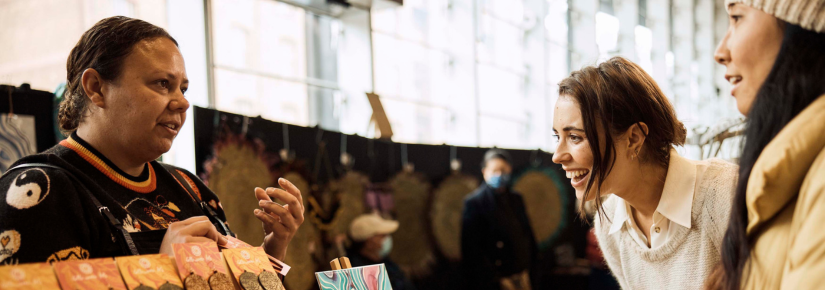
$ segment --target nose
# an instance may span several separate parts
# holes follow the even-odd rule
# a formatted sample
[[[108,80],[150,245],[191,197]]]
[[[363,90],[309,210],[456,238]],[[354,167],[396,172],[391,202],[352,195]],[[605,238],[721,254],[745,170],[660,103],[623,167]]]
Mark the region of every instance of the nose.
[[[567,151],[567,147],[564,143],[560,141],[558,146],[555,152],[552,157],[552,161],[557,164],[561,164],[570,160],[570,155]]]
[[[719,64],[726,65],[730,62],[730,52],[727,45],[727,42],[730,35],[730,31],[728,31],[725,36],[720,42],[716,49],[714,56],[715,59]]]
[[[179,93],[170,101],[169,105],[169,109],[176,112],[186,112],[190,106],[190,104],[186,98],[184,97],[183,93]]]

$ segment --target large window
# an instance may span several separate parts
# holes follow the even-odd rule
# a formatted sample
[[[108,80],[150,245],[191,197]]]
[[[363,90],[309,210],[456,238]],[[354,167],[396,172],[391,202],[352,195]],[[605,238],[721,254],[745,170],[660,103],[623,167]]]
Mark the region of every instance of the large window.
[[[549,126],[557,82],[568,73],[567,48],[567,2],[562,0],[532,1],[489,0],[467,1],[418,0],[405,2],[403,7],[373,13],[372,20],[375,55],[376,91],[382,98],[392,123],[396,141],[407,142],[519,148],[552,148]]]
[[[371,16],[367,11],[351,8],[333,17],[274,0],[212,0],[214,106],[219,109],[305,126],[321,125],[325,129],[369,135],[368,126],[371,110],[364,93],[373,91],[379,95],[392,124],[395,140],[400,142],[552,149],[549,126],[557,82],[568,73],[567,22],[567,0],[534,0],[520,1],[498,0],[409,0],[399,7],[373,10]]]

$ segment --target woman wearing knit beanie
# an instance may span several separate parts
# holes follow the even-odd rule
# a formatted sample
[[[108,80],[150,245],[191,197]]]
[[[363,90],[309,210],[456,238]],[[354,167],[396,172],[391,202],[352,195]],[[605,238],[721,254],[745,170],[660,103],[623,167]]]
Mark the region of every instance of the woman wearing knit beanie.
[[[740,161],[739,179],[729,222],[722,249],[722,262],[709,281],[709,289],[823,289],[825,285],[825,229],[821,228],[825,220],[825,0],[726,0],[731,25],[716,52],[716,60],[727,67],[726,78],[733,86],[732,94],[736,99],[739,111],[748,117],[744,146]]]

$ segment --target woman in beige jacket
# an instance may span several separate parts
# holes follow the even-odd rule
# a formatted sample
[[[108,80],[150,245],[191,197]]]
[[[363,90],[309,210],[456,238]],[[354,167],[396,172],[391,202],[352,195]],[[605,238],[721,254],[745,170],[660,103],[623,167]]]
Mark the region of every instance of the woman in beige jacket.
[[[748,117],[744,146],[740,162],[740,174],[729,225],[723,242],[722,264],[712,278],[709,289],[825,289],[825,178],[825,0],[726,0],[731,24],[716,53],[716,60],[727,67],[726,77],[733,85],[732,94],[736,99],[739,110]]]

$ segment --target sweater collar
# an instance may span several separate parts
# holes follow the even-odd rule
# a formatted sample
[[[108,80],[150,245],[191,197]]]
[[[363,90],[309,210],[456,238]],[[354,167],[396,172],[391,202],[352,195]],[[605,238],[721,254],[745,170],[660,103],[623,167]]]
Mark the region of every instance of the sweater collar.
[[[748,184],[746,190],[746,204],[748,211],[748,220],[747,233],[750,234],[761,225],[772,218],[797,196],[809,169],[818,155],[825,149],[825,115],[825,94],[813,102],[786,125],[763,150],[754,165],[748,178]]]
[[[691,229],[691,222],[692,208],[695,189],[697,170],[697,163],[680,156],[675,150],[671,150],[667,173],[660,201],[655,212],[676,223],[686,228]],[[628,207],[623,199],[619,198],[613,218],[613,222],[609,233],[612,234],[619,231],[624,224],[630,221],[629,216]]]
[[[146,164],[140,176],[135,177],[125,173],[107,158],[77,135],[75,132],[68,138],[60,142],[59,144],[76,152],[81,157],[102,173],[115,182],[131,190],[142,193],[148,193],[156,190],[156,177],[154,169],[149,163]]]

